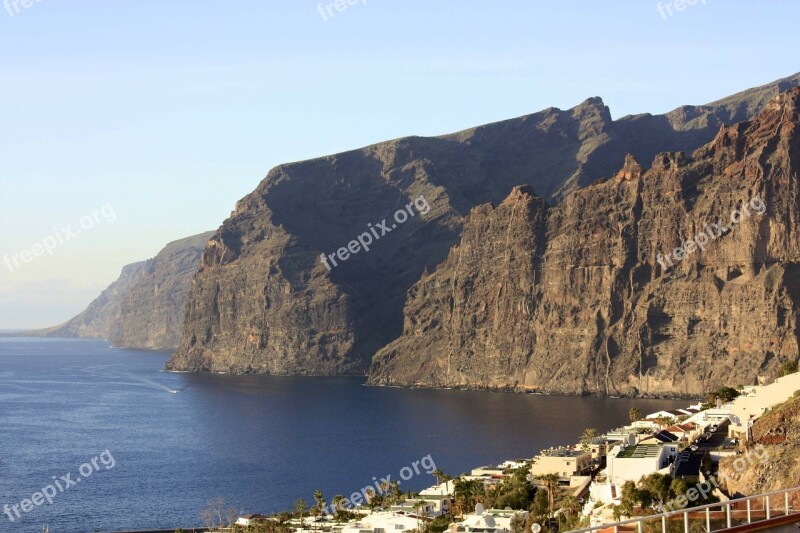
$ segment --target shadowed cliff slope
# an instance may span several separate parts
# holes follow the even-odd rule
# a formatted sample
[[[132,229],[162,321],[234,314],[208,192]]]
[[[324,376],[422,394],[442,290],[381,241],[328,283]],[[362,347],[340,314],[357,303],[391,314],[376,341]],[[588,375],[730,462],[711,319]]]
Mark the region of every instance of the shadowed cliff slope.
[[[272,170],[253,193],[241,200],[206,248],[188,299],[183,341],[167,368],[178,370],[287,374],[365,374],[375,352],[402,333],[405,294],[423,274],[447,258],[450,248],[459,241],[465,217],[476,205],[501,202],[516,185],[527,182],[551,204],[600,177],[614,174],[628,153],[649,161],[663,148],[694,149],[711,140],[724,121],[752,118],[781,87],[798,85],[800,75],[705,106],[687,106],[663,116],[643,115],[612,121],[608,109],[599,98],[592,98],[568,111],[553,109],[436,138],[409,137],[327,157],[280,166]],[[318,257],[335,251],[406,204],[421,197],[431,206],[430,212],[413,218],[376,243],[368,254],[361,252],[329,272]]]

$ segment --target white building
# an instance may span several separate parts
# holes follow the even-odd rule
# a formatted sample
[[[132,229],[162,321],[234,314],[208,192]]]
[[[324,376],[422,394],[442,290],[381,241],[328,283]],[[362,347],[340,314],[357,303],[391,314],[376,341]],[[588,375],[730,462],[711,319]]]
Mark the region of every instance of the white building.
[[[447,495],[433,495],[413,497],[404,502],[391,506],[391,511],[396,513],[414,516],[420,514],[429,518],[434,518],[449,513],[451,506],[451,496]]]
[[[449,533],[509,533],[512,531],[511,522],[514,516],[518,516],[518,520],[521,520],[523,524],[528,518],[528,511],[503,510],[493,509],[485,510],[481,504],[478,504],[474,513],[467,514],[461,522],[450,524]]]
[[[407,531],[418,529],[420,524],[417,518],[404,515],[400,515],[389,512],[378,512],[366,516],[355,522],[351,522],[347,524],[341,529],[341,533],[386,533]]]
[[[671,469],[680,451],[677,444],[667,444],[663,445],[653,444],[631,446],[617,446],[608,454],[606,472],[609,483],[620,486],[627,481],[637,482],[644,476],[657,472],[671,474]]]
[[[236,525],[244,527],[248,527],[252,525],[255,525],[260,522],[263,522],[271,519],[268,516],[259,514],[252,514],[239,517],[235,523]]]
[[[454,496],[454,482],[455,481],[451,480],[444,483],[430,487],[421,491],[418,495],[422,497],[429,496]]]
[[[532,477],[541,476],[549,474],[555,474],[564,479],[568,479],[574,476],[581,476],[586,475],[591,471],[592,461],[592,452],[587,450],[574,449],[570,448],[554,448],[556,449],[545,450],[532,461],[530,470]]]

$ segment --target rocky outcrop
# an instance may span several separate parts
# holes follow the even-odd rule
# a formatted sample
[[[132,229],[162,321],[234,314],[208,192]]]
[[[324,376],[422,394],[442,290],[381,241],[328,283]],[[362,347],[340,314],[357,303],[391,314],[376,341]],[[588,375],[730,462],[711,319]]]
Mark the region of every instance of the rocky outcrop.
[[[403,335],[376,354],[370,376],[371,384],[517,389],[553,392],[622,395],[696,395],[721,385],[754,383],[758,376],[773,376],[782,362],[798,358],[798,310],[800,306],[800,135],[799,88],[774,98],[756,120],[721,129],[712,142],[691,155],[663,152],[646,172],[631,156],[615,176],[572,193],[554,208],[525,188],[517,188],[499,206],[479,206],[469,215],[459,244],[443,264],[412,286],[407,299]],[[724,232],[711,225],[721,220]]]
[[[800,486],[800,397],[796,397],[762,415],[753,425],[751,431],[751,442],[741,455],[723,460],[720,464],[720,477],[724,478],[728,492],[733,495],[744,495],[761,494]]]
[[[711,140],[723,121],[735,116],[751,117],[785,84],[798,85],[800,75],[706,106],[686,107],[661,117],[645,115],[612,121],[609,110],[598,97],[567,111],[554,109],[437,138],[410,137],[314,160],[275,167],[254,192],[241,200],[206,248],[188,299],[183,341],[167,368],[179,370],[285,374],[364,374],[374,353],[403,332],[403,309],[406,293],[423,275],[447,258],[450,248],[459,242],[464,221],[472,208],[487,202],[498,204],[519,183],[528,183],[551,204],[594,180],[615,173],[627,153],[651,159],[662,146],[696,148]],[[320,254],[330,254],[410,202],[422,197],[431,210],[411,219],[374,244],[370,251],[353,257],[329,271],[320,260]]]
[[[117,347],[162,350],[176,349],[182,335],[183,311],[190,283],[197,270],[204,245],[213,234],[209,232],[170,243],[152,259],[125,266],[119,278],[113,283],[79,315],[58,327],[23,333],[27,336],[104,338]]]

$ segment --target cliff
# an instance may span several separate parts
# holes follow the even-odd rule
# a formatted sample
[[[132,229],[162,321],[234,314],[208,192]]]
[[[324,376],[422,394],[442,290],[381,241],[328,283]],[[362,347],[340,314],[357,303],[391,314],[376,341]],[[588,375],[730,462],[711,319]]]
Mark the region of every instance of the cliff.
[[[736,458],[725,459],[720,464],[720,472],[725,481],[728,491],[732,494],[750,495],[775,491],[800,486],[800,397],[796,397],[762,415],[753,425],[751,448],[763,446],[762,450],[748,452],[754,459],[747,460],[747,467],[737,469],[734,465]]]
[[[409,291],[402,336],[376,354],[370,376],[372,384],[516,389],[552,392],[621,395],[697,395],[722,385],[755,383],[758,376],[773,377],[782,362],[797,359],[800,298],[800,193],[797,173],[800,168],[799,102],[800,88],[774,98],[756,120],[721,129],[711,143],[691,154],[661,153],[647,172],[631,157],[614,177],[569,194],[558,206],[550,207],[527,188],[518,188],[499,206],[476,207],[467,219],[460,243],[434,272],[422,277]],[[712,225],[721,220],[724,232]]]
[[[173,350],[179,343],[182,334],[183,310],[191,280],[197,270],[203,246],[214,233],[209,232],[169,243],[154,258],[125,266],[119,278],[113,283],[81,313],[62,325],[52,328],[22,333],[26,336],[103,338],[109,340],[116,347],[161,350]]]
[[[687,106],[663,116],[643,115],[612,121],[609,110],[599,98],[592,98],[570,110],[548,109],[538,113],[435,138],[410,137],[305,162],[282,165],[272,170],[253,193],[245,197],[208,243],[188,297],[183,341],[166,368],[177,370],[286,374],[364,374],[375,352],[403,333],[403,308],[407,291],[426,273],[446,259],[452,246],[459,242],[466,217],[474,207],[487,203],[499,204],[517,184],[528,183],[551,204],[599,178],[614,174],[628,153],[650,161],[663,147],[694,149],[711,140],[725,120],[753,118],[780,89],[800,83],[799,75],[705,106]],[[330,270],[319,255],[334,253],[375,225],[418,198],[431,208],[385,234],[367,253],[356,254]]]

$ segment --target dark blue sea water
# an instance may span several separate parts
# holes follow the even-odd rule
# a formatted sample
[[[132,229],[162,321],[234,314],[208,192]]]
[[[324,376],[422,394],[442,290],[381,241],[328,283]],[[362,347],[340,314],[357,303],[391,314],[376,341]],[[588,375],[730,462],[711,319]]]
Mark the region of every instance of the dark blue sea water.
[[[200,526],[200,512],[211,498],[221,497],[241,511],[267,513],[291,508],[299,496],[313,502],[312,492],[319,487],[329,499],[335,494],[350,494],[388,474],[397,480],[401,469],[429,455],[443,471],[455,475],[473,467],[509,459],[530,457],[545,446],[574,442],[584,427],[610,428],[624,423],[633,404],[645,412],[682,405],[686,402],[607,399],[432,390],[411,390],[364,387],[360,378],[305,378],[175,374],[161,372],[169,354],[113,349],[106,342],[84,340],[0,339],[0,506],[17,504],[69,473],[73,482],[85,462],[92,474],[40,505],[13,522],[0,513],[1,532],[38,532],[45,523],[53,533]],[[423,472],[400,487],[418,489],[431,485],[435,479]],[[90,462],[108,449],[105,457]]]

